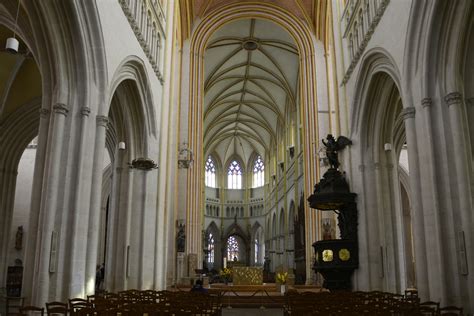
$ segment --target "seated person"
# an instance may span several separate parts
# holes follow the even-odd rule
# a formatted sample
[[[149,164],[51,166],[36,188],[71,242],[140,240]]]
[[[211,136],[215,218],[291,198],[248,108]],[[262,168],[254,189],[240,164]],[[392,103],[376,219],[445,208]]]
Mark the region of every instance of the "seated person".
[[[195,285],[191,288],[191,292],[200,292],[207,293],[208,291],[207,289],[203,287],[203,281],[201,279],[197,279],[199,280],[196,280]]]

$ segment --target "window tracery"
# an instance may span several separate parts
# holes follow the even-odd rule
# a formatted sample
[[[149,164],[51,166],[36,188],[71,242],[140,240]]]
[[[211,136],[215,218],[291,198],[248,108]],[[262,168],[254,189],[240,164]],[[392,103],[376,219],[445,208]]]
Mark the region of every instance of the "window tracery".
[[[205,167],[205,184],[206,186],[215,188],[217,187],[216,182],[216,167],[214,162],[211,156],[209,156],[206,162]]]
[[[242,187],[242,169],[239,163],[235,160],[230,163],[228,170],[228,188],[231,189],[241,189]]]
[[[254,165],[253,172],[253,187],[255,188],[260,187],[264,185],[264,163],[260,155],[256,158]]]

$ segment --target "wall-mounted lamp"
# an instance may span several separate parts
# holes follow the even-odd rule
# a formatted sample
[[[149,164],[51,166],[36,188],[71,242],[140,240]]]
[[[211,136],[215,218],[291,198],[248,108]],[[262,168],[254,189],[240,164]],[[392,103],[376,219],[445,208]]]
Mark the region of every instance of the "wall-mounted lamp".
[[[154,169],[158,169],[158,165],[151,159],[150,158],[146,158],[140,157],[142,158],[138,158],[134,159],[130,164],[129,162],[129,167],[132,169],[137,169],[147,171]]]
[[[391,151],[392,149],[392,144],[388,143],[385,143],[384,146],[384,150],[387,151]]]
[[[125,142],[119,142],[118,147],[119,150],[124,150],[126,149],[126,145]]]
[[[190,167],[193,161],[193,152],[188,148],[188,144],[185,142],[180,146],[181,148],[178,154],[178,168],[181,169],[185,168],[186,169]]]
[[[18,18],[20,6],[20,0],[18,0],[18,4],[15,22],[14,32],[13,33],[13,37],[8,38],[6,44],[6,50],[11,53],[17,53],[19,48],[19,42],[16,38],[16,34],[17,28]]]

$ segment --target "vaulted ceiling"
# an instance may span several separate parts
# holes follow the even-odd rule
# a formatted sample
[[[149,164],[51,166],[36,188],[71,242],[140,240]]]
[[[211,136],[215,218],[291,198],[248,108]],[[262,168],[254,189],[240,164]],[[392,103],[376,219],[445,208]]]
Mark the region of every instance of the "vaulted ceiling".
[[[204,59],[205,70],[204,125],[204,145],[206,154],[217,154],[223,163],[236,156],[246,164],[253,153],[260,154],[264,159],[269,150],[275,148],[277,131],[285,126],[286,111],[295,107],[298,82],[298,53],[294,41],[286,31],[276,24],[267,20],[247,19],[232,22],[223,26],[213,34],[209,40]]]
[[[268,3],[273,6],[277,6],[289,12],[299,19],[305,22],[314,33],[318,40],[325,41],[330,16],[331,4],[331,0],[259,0],[258,3]],[[181,11],[182,36],[185,40],[189,35],[194,26],[195,21],[204,18],[218,8],[231,4],[238,3],[245,4],[245,2],[255,3],[255,0],[179,0]]]
[[[247,164],[253,152],[260,154],[265,160],[269,150],[275,142],[276,135],[285,125],[285,111],[296,104],[298,87],[298,55],[295,43],[285,30],[269,21],[247,19],[232,22],[223,26],[211,36],[205,56],[205,79],[204,154],[215,154],[224,165],[234,156],[241,158],[243,163]],[[312,31],[315,38],[329,46],[331,35],[331,0],[261,0],[257,2],[263,6],[279,7],[307,25],[308,30]],[[247,3],[255,5],[255,0],[179,0],[181,31],[181,40],[187,40],[200,22],[205,20],[219,10],[236,10]]]
[[[1,25],[0,26],[0,115],[0,124],[7,117],[23,105],[36,98],[40,97],[42,93],[41,84],[41,76],[36,63],[27,49],[25,44],[20,39],[20,54],[15,54],[9,53],[4,49],[7,38],[13,36],[12,31]]]

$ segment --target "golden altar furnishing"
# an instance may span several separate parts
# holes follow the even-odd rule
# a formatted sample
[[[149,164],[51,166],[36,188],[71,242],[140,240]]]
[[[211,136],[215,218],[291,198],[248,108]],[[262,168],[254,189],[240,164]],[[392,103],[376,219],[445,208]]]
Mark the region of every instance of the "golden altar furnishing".
[[[263,267],[233,267],[233,285],[263,285]]]

